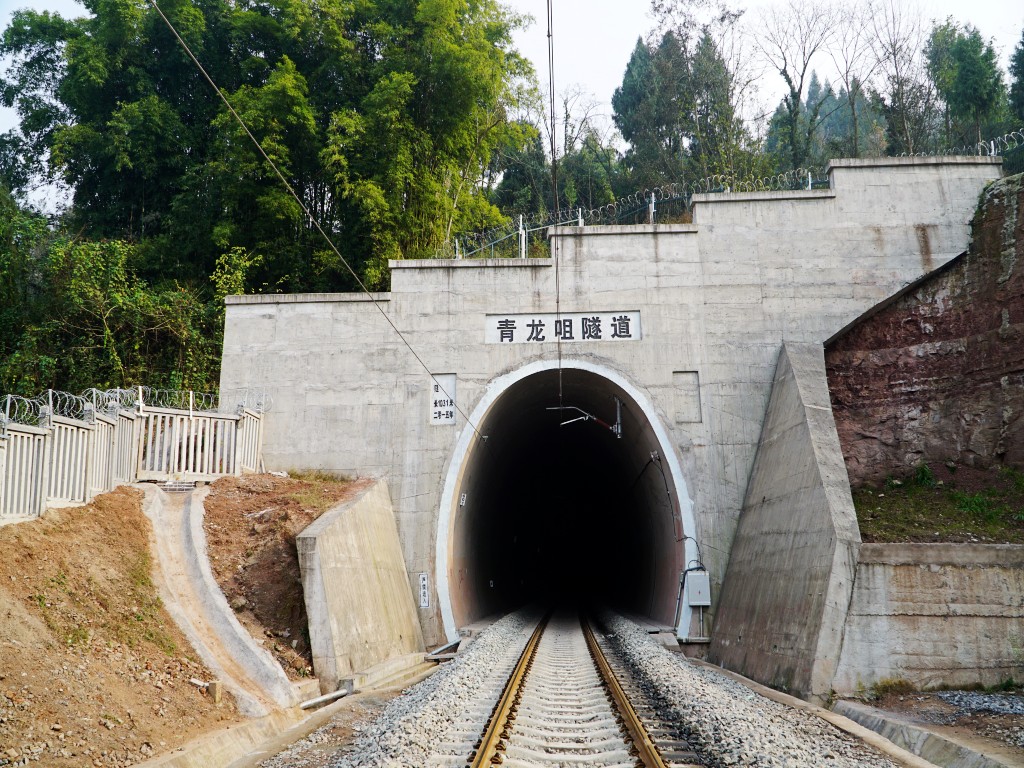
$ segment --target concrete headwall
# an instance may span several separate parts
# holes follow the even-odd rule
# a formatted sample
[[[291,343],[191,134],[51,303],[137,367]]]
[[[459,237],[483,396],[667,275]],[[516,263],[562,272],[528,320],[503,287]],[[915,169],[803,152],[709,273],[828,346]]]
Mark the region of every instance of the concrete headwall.
[[[893,158],[832,163],[830,190],[697,195],[693,225],[563,227],[550,233],[555,259],[393,261],[391,292],[375,297],[433,373],[454,375],[456,401],[466,415],[495,395],[490,387],[498,378],[531,365],[567,360],[616,375],[649,403],[668,439],[660,448],[667,466],[680,466],[679,507],[691,511],[696,527],[678,533],[698,540],[712,580],[712,615],[718,610],[720,589],[754,458],[780,346],[784,342],[823,342],[877,303],[967,248],[969,222],[982,188],[1000,174],[998,161],[988,158]],[[431,380],[369,299],[359,295],[228,296],[221,384],[223,397],[248,388],[264,389],[275,402],[265,421],[264,456],[269,469],[312,468],[388,478],[408,571],[431,574],[429,608],[417,609],[427,640],[440,643],[446,629],[441,608],[452,563],[436,563],[437,542],[451,532],[438,529],[444,488],[460,476],[454,456],[468,425],[461,413],[446,423],[431,423]],[[554,312],[559,295],[561,312],[638,312],[644,337],[626,344],[587,340],[559,346],[551,333],[543,343],[489,344],[485,331],[488,316]]]
[[[296,538],[315,670],[324,692],[336,690],[341,679],[357,671],[363,671],[388,659],[424,650],[423,638],[409,586],[408,577],[386,482],[380,480],[354,500],[342,504],[325,513]]]
[[[994,685],[1012,677],[1017,680],[1024,678],[1024,545],[939,544],[863,544],[858,555],[857,575],[833,688],[840,694],[851,694],[886,678],[903,678],[920,687],[939,686]]]
[[[708,659],[771,686],[806,698],[822,699],[828,696],[840,650],[860,540],[856,517],[830,407],[821,345],[785,344],[780,354],[772,391],[728,567]]]

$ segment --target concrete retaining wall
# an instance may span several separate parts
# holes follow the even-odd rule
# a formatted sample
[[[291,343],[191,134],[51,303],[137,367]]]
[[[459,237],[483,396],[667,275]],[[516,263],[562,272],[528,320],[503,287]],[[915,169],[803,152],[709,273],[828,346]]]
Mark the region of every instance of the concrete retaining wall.
[[[821,345],[785,344],[780,354],[769,404],[723,588],[708,659],[768,685],[809,699],[827,698],[841,646],[860,539],[853,504],[830,406]]]
[[[296,538],[315,671],[324,693],[336,690],[341,678],[369,668],[392,657],[424,651],[423,637],[413,602],[387,483],[380,480],[358,497],[326,512]]]
[[[841,694],[851,694],[884,678],[902,678],[922,687],[937,686],[994,685],[1010,677],[1024,679],[1024,545],[939,544],[864,544],[859,551],[856,580],[833,688]]]

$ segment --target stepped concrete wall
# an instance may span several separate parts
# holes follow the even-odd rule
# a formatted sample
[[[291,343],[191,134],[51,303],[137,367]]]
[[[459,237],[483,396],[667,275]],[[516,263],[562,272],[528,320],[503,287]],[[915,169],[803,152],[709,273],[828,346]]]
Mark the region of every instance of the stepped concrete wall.
[[[905,679],[920,687],[945,686],[996,685],[1011,677],[1019,681],[1024,675],[1024,546],[967,544],[863,544],[859,550],[855,583],[833,688],[841,695],[852,694],[886,678]]]
[[[662,447],[666,464],[678,468],[678,505],[687,527],[682,533],[698,541],[712,578],[712,617],[719,608],[721,588],[755,455],[782,342],[822,343],[875,304],[967,248],[969,221],[982,188],[999,174],[999,162],[984,158],[898,158],[833,162],[830,190],[696,196],[693,225],[565,227],[550,232],[555,259],[392,262],[392,290],[376,299],[434,374],[454,374],[457,402],[465,415],[497,396],[494,383],[503,375],[561,358],[614,375],[644,397],[667,439]],[[221,384],[223,397],[248,388],[265,388],[275,404],[266,417],[264,451],[267,468],[308,467],[388,479],[412,594],[418,591],[421,573],[429,579],[427,607],[417,609],[425,637],[432,645],[449,632],[443,610],[449,563],[436,562],[443,531],[442,496],[460,470],[454,451],[468,425],[461,414],[447,424],[431,423],[431,380],[367,298],[351,295],[260,296],[228,297]],[[636,311],[642,319],[643,339],[626,345],[589,341],[572,344],[487,344],[487,314],[555,312],[557,271],[561,312]]]

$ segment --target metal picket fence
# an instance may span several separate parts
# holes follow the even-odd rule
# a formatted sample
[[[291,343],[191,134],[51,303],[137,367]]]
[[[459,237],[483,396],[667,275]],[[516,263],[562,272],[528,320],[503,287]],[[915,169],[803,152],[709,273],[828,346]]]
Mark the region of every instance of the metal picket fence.
[[[90,390],[81,396],[50,390],[33,399],[7,395],[0,411],[0,520],[38,517],[49,503],[83,503],[120,484],[146,480],[171,481],[203,481],[260,470],[263,432],[263,414],[269,405],[265,397],[248,393],[233,413],[219,411],[215,395],[140,387],[132,389]]]

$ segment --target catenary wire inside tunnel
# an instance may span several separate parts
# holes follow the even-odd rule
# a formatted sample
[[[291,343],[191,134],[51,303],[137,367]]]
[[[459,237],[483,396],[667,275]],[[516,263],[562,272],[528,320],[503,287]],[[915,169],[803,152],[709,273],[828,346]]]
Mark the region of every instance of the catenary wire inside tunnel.
[[[562,424],[581,415],[576,410],[550,410],[558,404],[558,370],[533,373],[509,386],[489,408],[480,429],[487,438],[476,442],[465,458],[456,494],[449,575],[455,623],[460,626],[528,603],[561,602],[610,606],[672,625],[676,613],[680,574],[684,566],[684,545],[674,484],[662,464],[665,450],[640,406],[616,383],[592,371],[569,367],[562,370],[563,402],[605,421],[579,420]],[[616,422],[616,397],[621,403],[621,439],[607,426]]]

